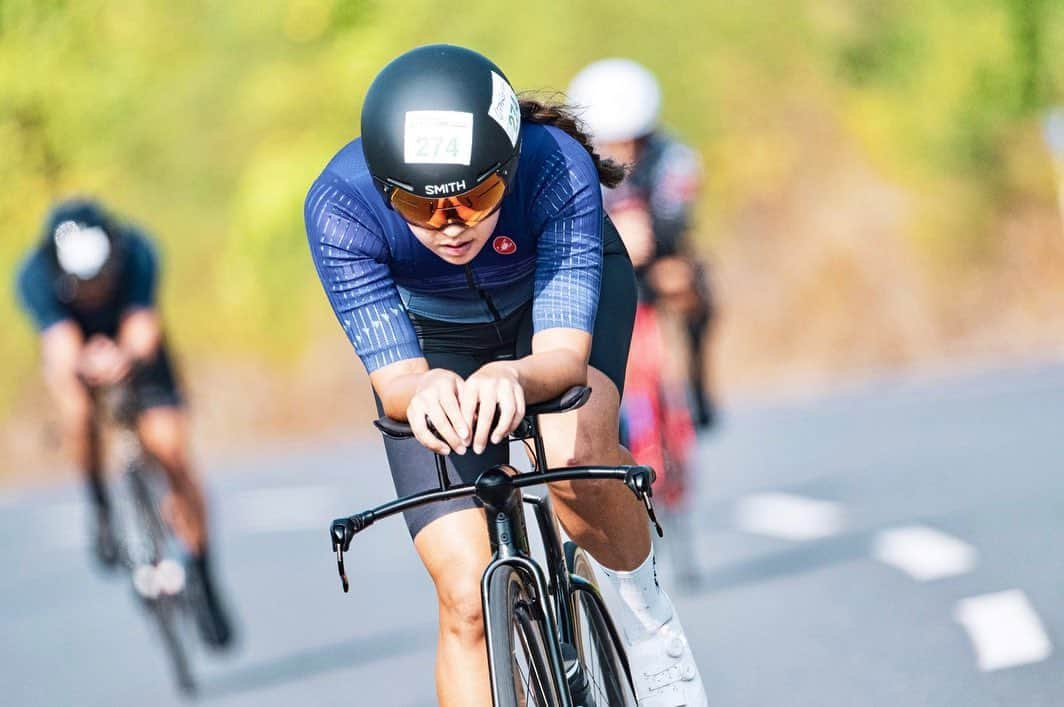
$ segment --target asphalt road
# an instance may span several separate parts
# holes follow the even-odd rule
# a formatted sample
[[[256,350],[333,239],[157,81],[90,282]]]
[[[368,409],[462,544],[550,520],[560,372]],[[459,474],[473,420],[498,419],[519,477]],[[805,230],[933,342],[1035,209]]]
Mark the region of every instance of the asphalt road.
[[[702,488],[695,513],[704,581],[676,598],[715,707],[901,705],[1064,705],[1064,554],[1059,549],[1064,523],[1064,365],[1047,365],[925,381],[882,380],[827,397],[730,410],[719,432],[701,445]],[[434,608],[431,588],[399,520],[381,524],[357,539],[348,560],[353,583],[350,595],[341,594],[325,532],[328,519],[389,499],[392,487],[376,440],[318,449],[265,453],[209,471],[224,580],[240,617],[241,645],[231,656],[194,656],[206,705],[433,705]],[[61,487],[0,496],[0,704],[64,706],[180,705],[157,640],[122,579],[99,575],[89,563],[78,489]]]

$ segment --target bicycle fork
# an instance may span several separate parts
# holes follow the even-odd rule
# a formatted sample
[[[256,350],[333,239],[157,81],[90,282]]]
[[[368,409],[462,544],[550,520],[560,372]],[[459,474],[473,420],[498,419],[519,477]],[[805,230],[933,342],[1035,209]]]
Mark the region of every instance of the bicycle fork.
[[[545,629],[544,636],[554,683],[558,686],[561,707],[575,707],[568,685],[563,652],[555,613],[548,604],[550,594],[547,581],[541,568],[530,557],[527,529],[522,504],[522,492],[513,484],[512,477],[518,471],[506,464],[487,469],[476,481],[477,495],[484,503],[493,557],[482,577],[482,600],[489,664],[495,665],[495,642],[490,634],[492,629],[491,610],[488,594],[492,576],[500,567],[511,566],[523,573],[535,590],[535,607]],[[492,692],[495,703],[500,703],[498,680],[504,676],[497,676],[491,671]]]

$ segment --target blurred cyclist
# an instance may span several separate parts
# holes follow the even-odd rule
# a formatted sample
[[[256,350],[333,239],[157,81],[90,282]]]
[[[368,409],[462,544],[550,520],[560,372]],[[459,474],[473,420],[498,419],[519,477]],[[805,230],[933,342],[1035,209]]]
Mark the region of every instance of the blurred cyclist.
[[[664,133],[658,124],[661,95],[656,78],[644,67],[628,59],[605,59],[581,69],[569,86],[568,95],[602,155],[631,168],[623,183],[604,193],[605,207],[632,256],[641,290],[627,372],[622,421],[625,441],[636,460],[660,470],[656,487],[671,532],[668,538],[669,558],[679,581],[690,587],[698,582],[699,573],[689,500],[690,471],[695,447],[694,427],[709,428],[715,414],[704,379],[704,344],[712,312],[704,270],[690,253],[686,237],[701,176],[700,162],[694,151]],[[674,345],[683,340],[687,347]]]
[[[329,301],[369,374],[382,413],[409,422],[417,439],[384,441],[398,494],[405,495],[437,486],[431,450],[446,455],[451,477],[470,484],[483,469],[508,460],[507,436],[524,417],[525,403],[551,399],[574,385],[589,384],[594,391],[584,408],[540,420],[550,466],[633,463],[618,439],[618,412],[636,297],[632,266],[620,238],[603,213],[600,183],[616,184],[624,173],[615,165],[600,160],[565,108],[518,99],[501,70],[481,54],[446,44],[415,49],[390,62],[371,84],[362,107],[362,136],[340,149],[309,190],[304,209],[311,254]],[[643,707],[703,706],[707,698],[672,601],[658,585],[646,519],[638,502],[623,485],[605,483],[551,485],[558,516],[567,533],[598,561],[625,604],[616,616],[627,641],[637,694]],[[416,549],[434,581],[439,601],[439,637],[436,672],[439,701],[445,707],[491,705],[479,579],[491,557],[483,510],[471,497],[418,509],[405,516]],[[430,420],[443,440],[429,431]]]
[[[117,220],[96,201],[73,199],[57,203],[45,219],[41,239],[24,260],[17,279],[17,290],[23,306],[39,332],[44,381],[59,411],[65,445],[85,475],[93,513],[95,554],[101,563],[112,568],[118,560],[118,547],[112,526],[102,458],[100,432],[95,420],[94,389],[129,381],[138,409],[136,428],[144,448],[166,472],[171,488],[163,508],[190,554],[189,569],[201,578],[206,601],[198,622],[207,642],[220,647],[230,643],[231,629],[214,586],[209,568],[206,511],[203,493],[189,466],[185,415],[156,307],[157,261],[154,247],[140,230]]]
[[[704,370],[706,342],[714,312],[709,285],[704,269],[692,253],[688,235],[701,179],[701,163],[695,152],[663,131],[659,124],[661,93],[656,79],[650,71],[632,60],[616,58],[597,61],[582,69],[569,85],[568,99],[591,134],[596,148],[604,157],[630,167],[630,173],[618,187],[604,191],[605,206],[627,246],[640,281],[642,299],[651,303],[662,303],[683,315],[689,356],[687,370],[692,419],[698,428],[707,429],[715,422],[715,408]]]

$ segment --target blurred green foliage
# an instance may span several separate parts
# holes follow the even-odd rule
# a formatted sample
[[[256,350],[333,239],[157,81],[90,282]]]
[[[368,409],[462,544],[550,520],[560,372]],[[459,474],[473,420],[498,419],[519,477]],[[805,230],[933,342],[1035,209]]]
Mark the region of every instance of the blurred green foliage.
[[[768,192],[785,176],[803,135],[795,115],[823,116],[887,178],[918,195],[929,215],[912,229],[930,259],[942,243],[973,243],[987,236],[978,224],[1032,183],[1029,173],[1045,169],[1021,139],[1063,84],[1064,27],[1064,4],[1047,0],[773,0],[756,3],[692,0],[663,3],[593,0],[508,3],[469,0],[456,6],[406,0],[252,0],[167,2],[140,0],[0,0],[0,224],[0,271],[12,273],[52,199],[75,192],[95,194],[160,237],[167,262],[163,302],[180,348],[195,355],[264,359],[282,367],[332,324],[308,257],[301,223],[304,190],[334,151],[357,134],[360,99],[379,66],[414,45],[443,40],[479,48],[500,64],[519,89],[560,89],[584,63],[608,55],[634,56],[658,73],[666,93],[666,121],[703,151],[709,177],[711,222]],[[33,335],[17,318],[13,297],[0,297],[0,320],[9,323],[1,340],[0,419],[33,364]]]

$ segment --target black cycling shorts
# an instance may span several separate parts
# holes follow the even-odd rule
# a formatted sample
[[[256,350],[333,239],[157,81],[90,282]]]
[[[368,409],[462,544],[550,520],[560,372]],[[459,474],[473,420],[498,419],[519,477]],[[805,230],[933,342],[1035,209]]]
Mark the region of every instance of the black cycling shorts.
[[[136,408],[139,412],[160,407],[181,407],[183,400],[169,353],[165,345],[160,345],[156,356],[150,361],[137,368],[131,378],[131,386]]]
[[[530,302],[499,322],[482,324],[454,324],[411,316],[424,355],[431,367],[450,369],[465,378],[490,361],[524,357],[531,353],[532,321]],[[637,299],[635,279],[630,259],[612,223],[606,218],[604,230],[604,251],[602,280],[589,360],[590,365],[605,374],[622,393]],[[402,497],[439,487],[433,453],[414,439],[396,440],[385,438],[385,447],[397,494]],[[463,455],[451,454],[446,458],[449,479],[455,483],[472,483],[485,468],[509,462],[509,444],[489,445],[480,456],[469,450]],[[404,514],[411,538],[432,521],[447,514],[480,505],[478,500],[472,497],[431,504],[408,511]],[[383,413],[378,399],[378,411]]]

